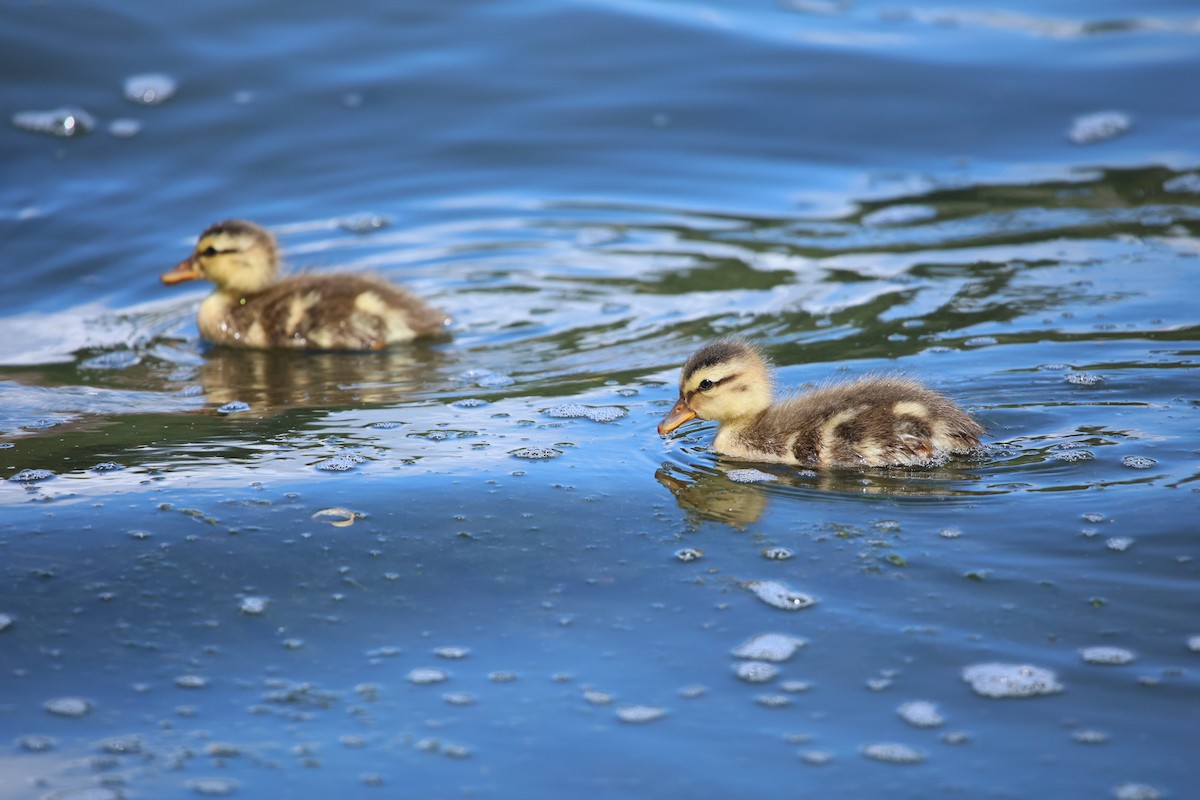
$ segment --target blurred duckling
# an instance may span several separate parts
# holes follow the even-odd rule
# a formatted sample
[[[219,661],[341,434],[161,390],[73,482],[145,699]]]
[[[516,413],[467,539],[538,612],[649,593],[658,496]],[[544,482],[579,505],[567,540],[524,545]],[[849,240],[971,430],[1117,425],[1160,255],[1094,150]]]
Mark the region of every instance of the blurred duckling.
[[[906,466],[923,465],[978,448],[984,428],[944,396],[913,381],[901,378],[869,377],[831,386],[772,403],[772,380],[769,362],[755,346],[740,339],[724,339],[707,344],[691,356],[681,372],[679,400],[657,428],[662,436],[695,417],[721,423],[713,444],[714,451],[739,460],[784,463],[815,467]]]
[[[280,278],[278,248],[274,236],[254,222],[230,220],[214,224],[201,234],[193,254],[160,278],[167,285],[205,277],[216,285],[215,291],[200,304],[197,320],[201,336],[214,343],[255,349],[284,348],[319,350],[380,350],[390,345],[444,332],[450,319],[402,289],[377,276],[338,273]]]

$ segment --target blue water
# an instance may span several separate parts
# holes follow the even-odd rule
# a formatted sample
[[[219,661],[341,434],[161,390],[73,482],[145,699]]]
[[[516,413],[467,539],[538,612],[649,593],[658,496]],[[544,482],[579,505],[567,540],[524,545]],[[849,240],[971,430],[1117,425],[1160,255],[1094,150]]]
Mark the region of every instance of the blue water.
[[[980,7],[859,2],[544,2],[399,4],[9,4],[0,31],[4,118],[0,227],[0,561],[0,798],[437,796],[736,797],[766,792],[856,798],[1187,798],[1197,793],[1192,741],[1200,714],[1198,293],[1200,235],[1200,120],[1191,97],[1200,65],[1200,14],[1191,2],[1016,3]],[[986,451],[936,469],[821,472],[725,461],[708,451],[713,427],[697,423],[662,441],[653,428],[673,402],[679,366],[702,341],[733,332],[761,343],[789,387],[875,372],[913,374],[954,397],[988,428]],[[454,315],[451,338],[370,355],[231,353],[200,342],[193,317],[204,287],[162,287],[157,276],[184,257],[205,225],[235,216],[272,227],[294,268],[379,271]],[[963,679],[964,668],[989,661],[1052,669],[1063,692],[1025,699],[981,697]],[[732,649],[767,631],[808,640],[766,683],[739,680]],[[15,114],[81,107],[96,129],[72,138],[25,130]],[[818,598],[806,611],[774,610],[748,589],[771,579]],[[127,79],[164,74],[176,92],[155,106],[125,99]],[[862,754],[878,742],[918,748],[920,764],[883,763]],[[896,713],[908,701],[934,702],[945,723],[916,728]],[[52,715],[44,705],[65,696],[89,701],[82,717]],[[1130,664],[1091,664],[1083,650],[1118,647]],[[753,466],[775,480],[739,483],[728,472]],[[631,706],[662,711],[652,722],[622,721]],[[425,667],[445,671],[443,683],[413,683]]]

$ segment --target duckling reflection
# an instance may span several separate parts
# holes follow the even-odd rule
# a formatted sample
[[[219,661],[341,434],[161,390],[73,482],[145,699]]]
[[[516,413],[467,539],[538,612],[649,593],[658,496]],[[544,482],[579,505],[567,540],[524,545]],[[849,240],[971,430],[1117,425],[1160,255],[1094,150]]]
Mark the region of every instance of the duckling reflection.
[[[679,506],[695,519],[722,522],[743,531],[759,519],[767,505],[767,496],[762,488],[753,484],[733,482],[723,471],[689,470],[669,464],[665,464],[655,472],[655,478],[673,494]]]
[[[340,407],[368,404],[393,404],[411,400],[415,391],[427,392],[437,387],[429,375],[436,374],[439,352],[432,348],[414,348],[373,353],[273,352],[216,348],[211,351],[199,368],[197,376],[207,402],[218,406],[233,401],[242,401],[259,411],[281,408],[312,407]]]
[[[748,470],[748,466],[722,463],[715,469],[700,467],[688,468],[665,462],[655,473],[656,479],[673,494],[678,505],[693,519],[721,522],[742,530],[758,520],[766,509],[771,496],[784,499],[797,497],[797,490],[848,495],[885,495],[891,497],[972,497],[996,492],[980,486],[979,475],[948,468],[839,470],[797,470],[775,467],[760,481],[735,480],[731,475],[760,470]]]
[[[215,291],[202,302],[196,319],[202,336],[213,343],[244,348],[282,348],[316,350],[377,350],[419,337],[442,334],[451,320],[409,293],[378,276],[342,273],[298,275],[282,279],[279,275],[279,249],[272,233],[246,220],[229,220],[212,225],[202,233],[191,256],[160,277],[166,285],[203,278],[215,283]]]

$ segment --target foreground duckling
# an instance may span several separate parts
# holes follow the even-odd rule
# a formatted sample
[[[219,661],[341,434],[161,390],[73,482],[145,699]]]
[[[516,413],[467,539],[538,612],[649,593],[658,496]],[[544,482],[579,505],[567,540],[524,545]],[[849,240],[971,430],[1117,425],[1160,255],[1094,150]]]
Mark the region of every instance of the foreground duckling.
[[[213,343],[252,348],[287,348],[321,350],[378,350],[393,344],[444,332],[450,318],[380,277],[339,273],[280,278],[278,250],[274,237],[262,227],[245,220],[229,220],[212,225],[201,234],[193,254],[160,278],[166,285],[205,277],[216,285],[216,290],[200,304],[197,320],[201,335]]]
[[[965,453],[978,447],[983,428],[946,397],[911,380],[896,378],[865,378],[828,387],[772,403],[772,381],[769,363],[757,348],[744,340],[724,339],[705,345],[686,362],[681,375],[679,400],[657,428],[662,436],[695,417],[721,423],[712,447],[716,452],[741,460],[785,463],[817,467],[845,467],[922,465],[954,453]]]

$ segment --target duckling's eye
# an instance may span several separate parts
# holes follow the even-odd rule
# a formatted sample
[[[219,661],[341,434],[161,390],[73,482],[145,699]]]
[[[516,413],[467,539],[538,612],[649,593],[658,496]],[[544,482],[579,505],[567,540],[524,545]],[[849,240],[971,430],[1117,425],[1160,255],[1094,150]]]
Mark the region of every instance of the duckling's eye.
[[[210,257],[215,255],[219,252],[215,246],[210,245],[200,253],[204,256],[208,256]]]
[[[704,379],[698,384],[698,389],[702,391],[707,391],[714,387],[714,382],[708,379]]]

